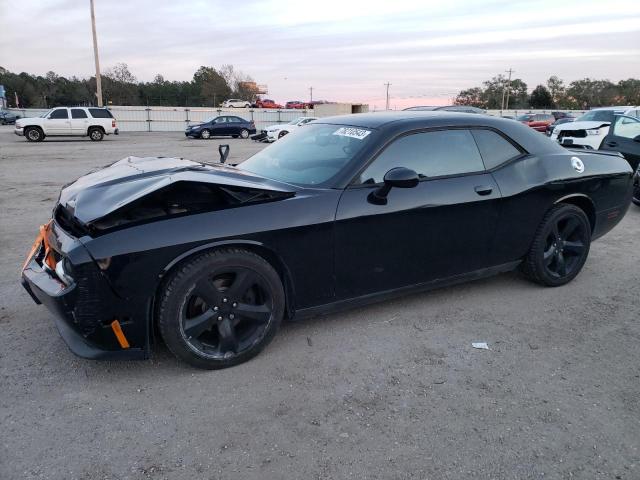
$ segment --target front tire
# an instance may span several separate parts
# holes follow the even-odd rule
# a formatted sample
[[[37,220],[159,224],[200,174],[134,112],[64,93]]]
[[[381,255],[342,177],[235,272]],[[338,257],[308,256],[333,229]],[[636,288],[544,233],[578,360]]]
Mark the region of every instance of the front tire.
[[[168,347],[177,357],[195,367],[207,369],[220,369],[240,364],[257,355],[274,337],[283,317],[285,308],[285,298],[283,286],[279,276],[270,264],[261,257],[249,251],[237,249],[221,249],[202,254],[182,266],[170,276],[160,296],[157,319],[162,337]]]
[[[27,139],[28,141],[35,142],[39,142],[43,140],[45,136],[44,135],[43,131],[38,127],[29,127],[25,129],[24,135]]]
[[[289,132],[284,130],[282,131],[278,134],[278,139],[279,139],[283,137],[289,133]]]
[[[206,140],[210,138],[211,137],[211,133],[209,130],[205,129],[201,131],[200,136],[201,139],[205,139]]]
[[[554,287],[563,285],[574,279],[584,266],[589,253],[591,237],[591,228],[589,220],[583,210],[573,205],[565,204],[559,204],[553,208],[546,214],[538,228],[531,247],[522,265],[522,271],[527,278],[542,285]]]

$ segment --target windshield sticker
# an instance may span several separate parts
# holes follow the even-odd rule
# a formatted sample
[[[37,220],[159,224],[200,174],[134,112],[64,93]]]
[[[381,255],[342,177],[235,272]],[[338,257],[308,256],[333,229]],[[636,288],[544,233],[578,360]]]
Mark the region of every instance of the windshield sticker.
[[[368,136],[371,132],[371,131],[363,129],[351,127],[341,127],[332,134],[334,135],[348,137],[357,139],[362,140]]]

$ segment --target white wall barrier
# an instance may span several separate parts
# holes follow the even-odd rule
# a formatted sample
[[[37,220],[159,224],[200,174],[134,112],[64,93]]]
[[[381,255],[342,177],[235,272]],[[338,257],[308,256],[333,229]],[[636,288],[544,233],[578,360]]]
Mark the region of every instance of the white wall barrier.
[[[123,132],[172,132],[183,131],[187,126],[200,123],[209,118],[226,114],[238,116],[247,120],[253,120],[258,131],[274,124],[286,123],[300,116],[313,116],[313,110],[284,109],[280,110],[271,109],[235,108],[175,107],[117,106],[110,106],[109,108],[118,122],[119,129]],[[8,109],[22,117],[31,117],[43,115],[48,109]],[[502,115],[514,117],[526,113],[549,113],[556,110],[504,110]],[[572,111],[562,110],[575,116],[581,115],[585,110],[576,110]],[[488,110],[489,115],[500,116],[500,110]]]
[[[117,106],[109,106],[110,110],[117,121],[120,132],[167,132],[184,131],[187,126],[200,123],[211,117],[228,114],[238,116],[247,120],[255,122],[257,130],[259,131],[273,124],[286,123],[301,116],[313,116],[313,110],[291,109],[274,110],[276,109],[232,108],[176,107]],[[46,109],[9,109],[21,117],[30,117],[39,116],[46,112]]]

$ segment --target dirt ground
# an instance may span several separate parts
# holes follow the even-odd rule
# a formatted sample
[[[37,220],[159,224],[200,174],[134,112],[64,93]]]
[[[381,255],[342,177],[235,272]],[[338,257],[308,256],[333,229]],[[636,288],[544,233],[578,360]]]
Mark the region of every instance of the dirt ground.
[[[198,371],[177,362],[163,346],[156,346],[152,360],[137,362],[96,362],[76,358],[63,343],[46,308],[35,305],[19,284],[19,270],[40,224],[48,219],[61,186],[90,170],[130,155],[182,156],[196,160],[216,161],[218,142],[231,144],[231,162],[242,160],[261,147],[248,140],[194,141],[177,134],[125,134],[96,144],[85,139],[52,140],[35,145],[13,135],[11,126],[0,130],[0,479],[524,479],[640,479],[640,248],[640,208],[632,206],[624,221],[611,233],[594,243],[584,271],[570,285],[555,289],[541,288],[512,273],[284,326],[272,344],[253,361],[225,371]],[[487,341],[490,350],[472,349],[474,341]]]

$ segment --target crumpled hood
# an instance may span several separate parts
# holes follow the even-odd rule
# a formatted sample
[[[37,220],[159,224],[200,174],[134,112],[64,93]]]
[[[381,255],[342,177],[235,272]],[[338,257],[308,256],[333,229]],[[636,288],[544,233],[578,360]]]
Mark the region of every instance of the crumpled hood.
[[[178,158],[152,157],[128,157],[111,165],[93,172],[82,177],[62,189],[58,203],[79,221],[86,224],[102,217],[150,193],[177,182],[196,182],[267,191],[293,193],[297,189],[293,186],[264,178],[231,166],[205,164]]]
[[[611,124],[609,122],[597,121],[575,121],[559,125],[554,128],[554,133],[565,130],[581,130],[596,129],[603,126],[608,126]]]

